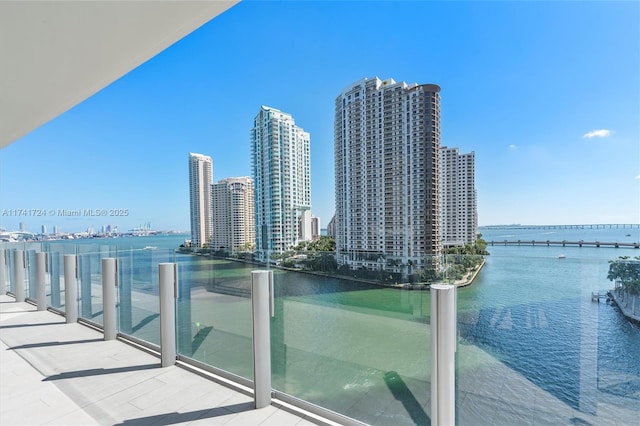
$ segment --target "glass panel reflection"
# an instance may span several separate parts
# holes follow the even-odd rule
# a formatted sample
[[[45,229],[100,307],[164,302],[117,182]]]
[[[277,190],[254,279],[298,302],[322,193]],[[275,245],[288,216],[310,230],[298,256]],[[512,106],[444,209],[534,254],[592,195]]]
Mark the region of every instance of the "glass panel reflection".
[[[272,324],[274,388],[297,397],[367,423],[393,424],[406,423],[429,424],[430,366],[429,332],[427,323],[430,307],[429,291],[386,288],[365,282],[286,271],[276,270],[274,276],[276,291],[276,316]]]
[[[117,255],[119,276],[118,295],[118,307],[119,331],[156,345],[160,345],[160,333],[158,285],[158,263],[173,262],[175,258],[173,250],[161,249],[138,249],[118,251]]]
[[[179,266],[179,283],[177,307],[177,325],[178,329],[177,342],[179,354],[198,360],[245,378],[253,379],[252,347],[251,303],[250,296],[251,272],[256,266],[242,262],[223,259],[215,259],[203,256],[182,255],[178,258]]]

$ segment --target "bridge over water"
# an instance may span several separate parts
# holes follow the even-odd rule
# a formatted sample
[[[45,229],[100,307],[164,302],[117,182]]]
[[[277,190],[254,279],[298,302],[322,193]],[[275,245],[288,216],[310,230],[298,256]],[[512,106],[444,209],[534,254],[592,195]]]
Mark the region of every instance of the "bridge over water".
[[[610,247],[619,248],[626,247],[640,249],[640,243],[636,242],[632,243],[618,242],[601,242],[597,241],[593,242],[579,241],[569,241],[565,240],[561,241],[552,241],[548,240],[544,241],[538,241],[534,240],[526,241],[519,240],[515,241],[509,241],[505,240],[503,241],[491,241],[487,242],[488,245],[495,246],[503,245],[506,246],[510,245],[513,246],[534,246],[538,245],[549,246],[577,246],[581,247],[585,246],[598,247]]]
[[[479,226],[479,229],[499,230],[529,229],[635,229],[640,229],[640,224],[574,224],[572,225],[493,225]]]

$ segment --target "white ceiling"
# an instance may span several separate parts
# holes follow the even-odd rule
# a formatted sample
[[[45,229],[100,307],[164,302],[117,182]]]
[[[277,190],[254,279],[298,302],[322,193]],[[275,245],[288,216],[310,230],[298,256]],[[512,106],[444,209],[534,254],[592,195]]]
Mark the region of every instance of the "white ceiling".
[[[237,3],[240,0],[208,1],[148,0],[58,1],[0,1],[0,149],[81,102]]]

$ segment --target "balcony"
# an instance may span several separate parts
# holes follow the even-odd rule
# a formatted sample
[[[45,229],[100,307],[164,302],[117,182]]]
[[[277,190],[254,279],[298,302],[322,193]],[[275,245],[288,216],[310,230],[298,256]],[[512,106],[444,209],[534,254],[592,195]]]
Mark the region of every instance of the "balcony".
[[[246,412],[253,378],[250,283],[254,265],[162,250],[121,251],[109,246],[20,245],[26,252],[25,297],[37,304],[32,269],[35,253],[43,249],[49,253],[45,295],[49,312],[37,312],[32,304],[2,303],[3,310],[23,313],[3,315],[1,339],[12,351],[26,357],[38,357],[40,371],[51,371],[46,381],[65,380],[92,383],[94,374],[99,381],[136,380],[132,375],[159,380],[179,373],[166,373],[158,364],[160,333],[157,263],[176,262],[179,271],[176,307],[177,363],[183,367],[205,371],[241,390],[238,402],[203,407],[175,397],[185,405],[171,410],[168,405],[147,402],[150,411],[130,417],[114,418],[114,422],[165,415],[186,421],[189,417],[233,410]],[[273,392],[285,403],[299,402],[302,415],[325,413],[325,418],[343,424],[430,424],[431,411],[430,292],[379,287],[363,281],[339,280],[278,269],[274,270],[275,316],[271,321],[272,375]],[[639,412],[632,389],[624,386],[640,376],[607,363],[608,354],[593,350],[598,343],[598,315],[609,315],[612,308],[595,306],[586,296],[595,285],[590,281],[578,289],[555,291],[554,283],[517,296],[507,286],[505,295],[489,295],[481,273],[475,285],[459,290],[456,390],[457,424],[476,424],[478,413],[500,424],[566,423],[575,417],[594,424],[612,420],[631,425]],[[130,341],[143,351],[124,345],[127,355],[110,356],[114,342],[102,342],[103,313],[100,261],[104,257],[118,258],[118,341]],[[61,258],[67,252],[78,253],[77,310],[80,324],[65,324],[65,283]],[[16,289],[13,276],[14,248],[5,244],[7,289],[13,294]],[[513,268],[523,261],[513,257],[488,257],[490,265]],[[587,258],[580,267],[587,272],[600,266]],[[278,401],[269,409],[270,415],[282,415]],[[64,353],[92,353],[74,361]],[[153,400],[145,392],[129,402]],[[329,257],[317,257],[315,265],[320,268]],[[70,364],[45,364],[68,359]],[[567,313],[577,321],[562,320]],[[211,391],[227,395],[228,389]],[[57,357],[44,356],[56,350]]]

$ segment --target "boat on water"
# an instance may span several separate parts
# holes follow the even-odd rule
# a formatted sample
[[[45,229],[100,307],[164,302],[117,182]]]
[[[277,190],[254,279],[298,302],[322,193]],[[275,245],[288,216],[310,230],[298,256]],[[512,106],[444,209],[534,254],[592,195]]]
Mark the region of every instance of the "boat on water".
[[[566,255],[565,254],[561,254],[557,257],[560,259],[565,259],[566,257]]]
[[[155,250],[158,248],[155,246],[146,246],[142,249],[145,250]]]

